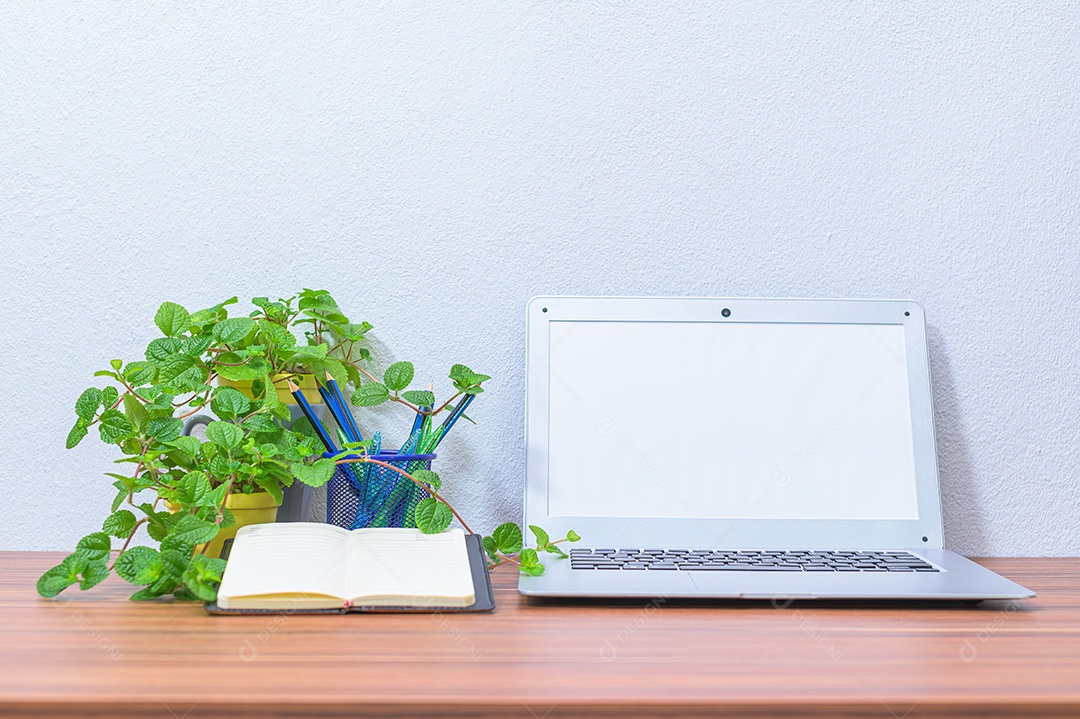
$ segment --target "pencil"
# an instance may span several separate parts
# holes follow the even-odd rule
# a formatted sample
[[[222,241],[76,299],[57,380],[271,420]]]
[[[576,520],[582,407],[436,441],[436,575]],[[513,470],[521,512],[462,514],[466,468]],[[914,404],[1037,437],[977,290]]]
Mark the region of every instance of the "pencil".
[[[351,433],[353,442],[363,442],[363,437],[353,416],[348,403],[340,389],[339,385],[330,373],[326,371],[326,384],[337,401],[337,404],[344,417],[347,427],[348,433]]]
[[[329,433],[318,418],[300,389],[297,385],[288,379],[288,385],[291,392],[304,414],[312,425],[316,432],[328,451],[332,453],[337,453],[338,449],[331,438]]]
[[[336,398],[331,391],[324,386],[320,385],[318,390],[324,401],[327,407],[333,416],[343,437],[345,442],[353,442],[357,441],[352,434],[352,430],[341,409]]]
[[[432,449],[438,446],[449,431],[463,414],[477,395],[471,394],[463,398],[437,431]]]

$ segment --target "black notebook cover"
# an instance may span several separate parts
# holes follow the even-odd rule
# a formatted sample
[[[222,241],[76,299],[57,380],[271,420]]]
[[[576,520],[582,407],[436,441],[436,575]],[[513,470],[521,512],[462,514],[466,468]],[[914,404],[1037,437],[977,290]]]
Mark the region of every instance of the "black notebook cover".
[[[215,603],[208,603],[204,606],[209,613],[217,615],[280,614],[340,614],[357,612],[368,613],[392,613],[473,612],[484,612],[494,610],[495,606],[487,565],[487,558],[482,546],[480,535],[468,534],[465,538],[474,587],[475,601],[473,605],[465,607],[427,606],[420,607],[410,606],[352,606],[347,608],[333,609],[222,609]]]

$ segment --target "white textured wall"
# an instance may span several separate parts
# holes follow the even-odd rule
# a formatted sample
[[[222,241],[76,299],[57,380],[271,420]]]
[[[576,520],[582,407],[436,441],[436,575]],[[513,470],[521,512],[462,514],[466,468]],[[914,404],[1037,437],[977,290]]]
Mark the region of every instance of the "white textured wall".
[[[523,308],[529,295],[544,293],[916,298],[928,307],[948,546],[973,554],[1077,554],[1080,550],[1078,187],[1080,180],[1080,13],[1074,3],[952,2],[578,2],[473,2],[287,3],[7,2],[0,16],[0,237],[3,243],[0,549],[61,549],[97,526],[109,503],[110,449],[92,442],[64,451],[74,398],[111,357],[134,357],[154,332],[150,317],[163,298],[198,307],[231,295],[280,294],[305,286],[330,288],[352,314],[375,323],[385,358],[413,358],[422,377],[440,380],[451,362],[462,361],[496,377],[474,410],[480,427],[459,427],[439,461],[453,497],[480,528],[518,515],[522,484]]]

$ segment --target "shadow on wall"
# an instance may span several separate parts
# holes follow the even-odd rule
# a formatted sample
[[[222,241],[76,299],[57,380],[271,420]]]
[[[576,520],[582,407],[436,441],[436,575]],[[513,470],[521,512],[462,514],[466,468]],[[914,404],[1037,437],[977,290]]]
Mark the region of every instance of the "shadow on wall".
[[[934,404],[935,423],[946,547],[963,554],[978,556],[987,552],[988,544],[978,503],[977,479],[972,466],[959,398],[949,357],[943,337],[936,327],[928,325],[927,330]]]

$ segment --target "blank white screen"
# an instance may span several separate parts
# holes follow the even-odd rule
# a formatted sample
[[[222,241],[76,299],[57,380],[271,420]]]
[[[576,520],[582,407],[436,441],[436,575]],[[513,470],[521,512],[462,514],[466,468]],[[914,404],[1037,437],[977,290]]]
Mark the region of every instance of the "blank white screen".
[[[791,519],[918,519],[911,419],[902,325],[694,322],[551,321],[550,328],[548,513],[552,516]]]

